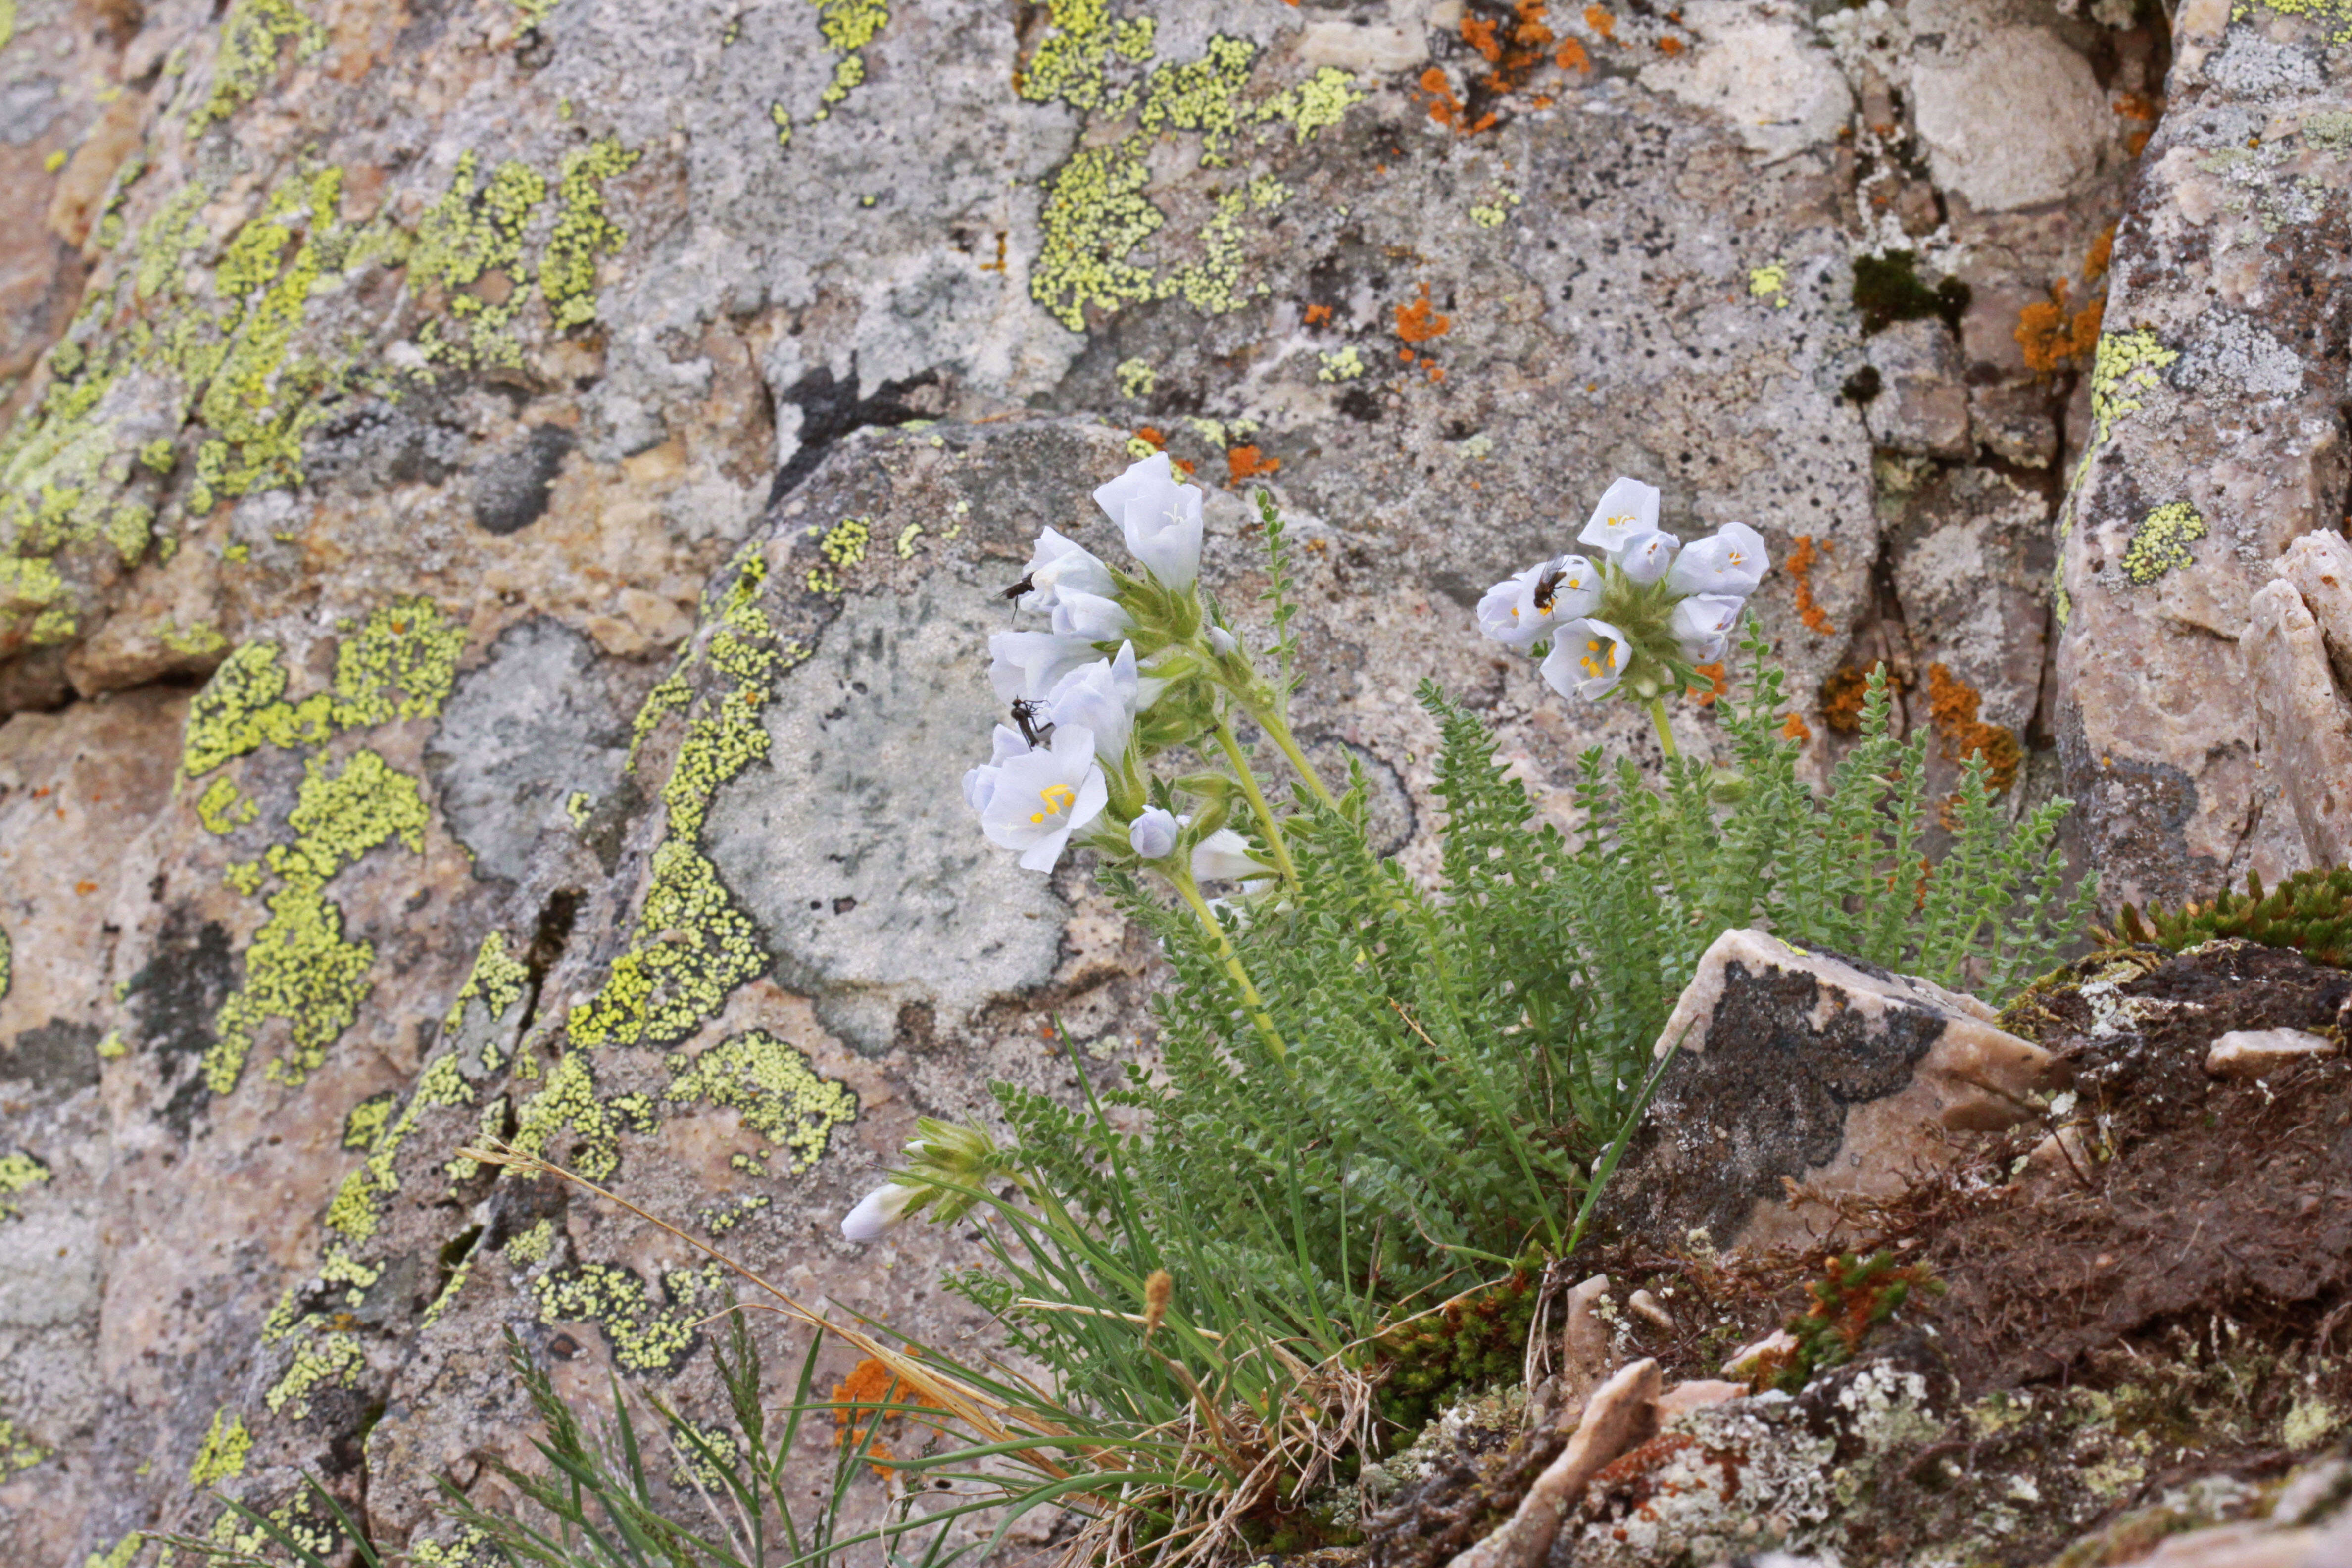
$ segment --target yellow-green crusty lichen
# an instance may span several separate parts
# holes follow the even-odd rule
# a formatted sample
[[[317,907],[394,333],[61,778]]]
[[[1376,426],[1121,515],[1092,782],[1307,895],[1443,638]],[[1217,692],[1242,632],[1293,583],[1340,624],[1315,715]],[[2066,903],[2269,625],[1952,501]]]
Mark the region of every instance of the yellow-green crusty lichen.
[[[445,1052],[427,1065],[401,1115],[373,1142],[367,1159],[347,1177],[326,1215],[327,1228],[350,1241],[362,1244],[373,1238],[381,1224],[380,1200],[401,1190],[394,1161],[424,1113],[434,1109],[474,1103],[476,1092],[464,1077],[457,1056]]]
[[[2143,408],[2138,394],[2159,384],[2158,372],[2179,360],[2179,352],[2164,347],[2152,331],[2143,329],[2126,332],[2103,334],[2098,342],[2092,374],[2092,397],[2095,431],[2091,446],[2094,451],[2110,438],[2116,419]]]
[[[886,0],[813,0],[818,12],[818,28],[828,50],[835,56],[833,77],[820,95],[820,106],[811,117],[818,121],[828,118],[833,106],[845,100],[851,91],[866,79],[863,51],[888,23],[890,12]],[[779,121],[780,140],[789,140],[789,119]]]
[[[226,1406],[215,1411],[207,1434],[189,1469],[187,1483],[190,1488],[203,1488],[242,1475],[254,1441],[238,1413]]]
[[[7,1200],[51,1180],[51,1172],[45,1163],[30,1155],[18,1151],[0,1157],[0,1222],[16,1217],[22,1212],[20,1208]]]
[[[826,565],[812,568],[806,575],[806,585],[811,593],[838,593],[842,591],[841,572],[863,563],[871,541],[871,520],[862,516],[843,519],[820,537],[819,552]]]
[[[265,1395],[265,1403],[273,1415],[283,1414],[299,1420],[310,1415],[312,1395],[329,1388],[355,1386],[366,1362],[355,1335],[346,1331],[318,1332],[298,1348],[289,1367]]]
[[[510,1261],[524,1266],[533,1265],[545,1260],[552,1250],[555,1243],[555,1228],[551,1219],[542,1218],[508,1240],[504,1249]]]
[[[824,1154],[833,1129],[854,1121],[859,1106],[856,1094],[841,1083],[819,1078],[801,1050],[762,1030],[730,1037],[693,1058],[674,1054],[667,1063],[674,1076],[665,1098],[674,1101],[699,1101],[739,1111],[744,1125],[771,1144],[791,1150],[790,1170],[803,1172]]]
[[[705,606],[705,618],[721,624],[711,642],[713,668],[740,682],[697,702],[662,793],[666,827],[631,948],[614,961],[600,991],[567,1016],[572,1042],[590,1046],[677,1043],[718,1011],[729,991],[761,973],[769,963],[755,921],[731,896],[701,846],[701,831],[718,787],[769,754],[770,738],[761,720],[773,679],[803,652],[781,642],[755,601],[768,572],[762,556],[750,547],[738,554],[730,584]],[[736,650],[722,660],[718,655],[722,637]]]
[[[1224,192],[1197,237],[1201,256],[1157,266],[1142,251],[1167,222],[1167,213],[1149,197],[1149,154],[1160,137],[1175,132],[1197,135],[1202,166],[1223,167],[1244,132],[1255,128],[1261,142],[1286,124],[1302,142],[1339,121],[1364,95],[1349,73],[1326,66],[1304,81],[1252,101],[1246,91],[1258,50],[1247,39],[1215,34],[1199,58],[1150,67],[1155,37],[1149,20],[1113,21],[1103,0],[1046,0],[1049,22],[1026,67],[1016,77],[1016,90],[1030,102],[1062,102],[1089,117],[1085,144],[1045,180],[1039,255],[1032,271],[1031,297],[1072,331],[1083,331],[1088,307],[1109,311],[1127,304],[1179,296],[1205,315],[1232,311],[1264,291],[1244,284],[1242,217],[1248,207],[1276,207],[1290,193],[1277,182],[1260,180],[1247,203],[1240,191]],[[1114,140],[1108,132],[1132,117],[1132,125]]]
[[[2262,6],[2278,15],[2306,19],[2333,29],[2328,35],[2328,42],[2339,46],[2352,44],[2352,0],[2261,0]],[[2252,16],[2254,5],[2242,0],[2232,11],[2233,20],[2243,20]]]
[[[2208,535],[2207,523],[2192,504],[2184,500],[2163,505],[2149,512],[2136,528],[2122,558],[2122,570],[2130,582],[2142,586],[2154,583],[2167,572],[2194,564],[2189,544]]]
[[[527,965],[509,953],[502,934],[493,931],[486,935],[478,952],[476,962],[445,1016],[444,1028],[454,1031],[461,1025],[467,1002],[479,999],[491,1018],[502,1017],[523,995],[530,973]]]
[[[603,1330],[619,1368],[640,1373],[666,1371],[676,1364],[692,1346],[698,1321],[731,1302],[725,1271],[717,1266],[671,1271],[663,1276],[664,1300],[656,1300],[636,1272],[618,1265],[591,1263],[545,1275],[530,1283],[541,1322],[593,1321]]]
[[[326,897],[323,885],[346,865],[396,837],[413,851],[421,851],[427,812],[415,779],[393,768],[375,752],[362,749],[332,771],[317,756],[310,757],[289,822],[297,836],[291,845],[273,845],[264,858],[285,884],[267,900],[269,915],[246,952],[244,980],[215,1013],[215,1043],[205,1053],[205,1079],[216,1094],[234,1089],[264,1021],[282,1017],[290,1026],[290,1046],[268,1068],[270,1080],[297,1087],[324,1063],[326,1051],[353,1021],[372,985],[366,975],[375,955],[373,943],[344,938],[341,910]]]
[[[544,1086],[523,1100],[516,1111],[517,1129],[510,1142],[518,1152],[563,1163],[590,1181],[604,1181],[619,1169],[619,1138],[624,1130],[649,1135],[656,1127],[654,1103],[647,1095],[633,1092],[600,1099],[584,1053],[567,1053],[551,1071]]]
[[[319,53],[328,43],[327,28],[291,0],[236,0],[221,26],[211,92],[190,115],[189,129],[192,135],[226,118],[254,99],[278,68],[281,46],[290,43],[298,58],[307,58]]]
[[[20,1429],[13,1418],[0,1414],[0,1479],[37,1465],[48,1458],[52,1450],[37,1440],[30,1434]]]

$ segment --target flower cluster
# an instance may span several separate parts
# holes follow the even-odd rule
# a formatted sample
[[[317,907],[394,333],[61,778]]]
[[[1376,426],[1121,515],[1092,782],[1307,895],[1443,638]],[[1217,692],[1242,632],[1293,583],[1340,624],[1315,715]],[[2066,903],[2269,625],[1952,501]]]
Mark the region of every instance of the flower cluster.
[[[1541,656],[1540,674],[1558,692],[1596,701],[1622,692],[1654,704],[1670,691],[1711,684],[1696,668],[1722,659],[1740,611],[1769,566],[1763,538],[1746,523],[1733,522],[1687,546],[1658,527],[1659,492],[1654,487],[1622,476],[1612,483],[1577,540],[1599,555],[1599,561],[1570,552],[1530,567],[1492,587],[1476,606],[1480,628],[1490,639]]]
[[[1049,873],[1075,843],[1093,849],[1107,867],[1148,870],[1173,887],[1230,963],[1233,952],[1202,882],[1238,882],[1241,901],[1280,900],[1297,879],[1284,837],[1286,824],[1260,785],[1233,721],[1243,715],[1283,753],[1306,789],[1328,807],[1339,806],[1302,754],[1286,721],[1285,689],[1261,675],[1245,644],[1200,583],[1203,492],[1177,479],[1164,453],[1138,463],[1092,493],[1096,503],[1119,531],[1132,565],[1113,565],[1053,527],[1043,529],[1021,578],[1003,591],[1017,617],[1043,618],[992,636],[989,677],[1008,718],[994,729],[990,760],[965,773],[962,792],[984,835],[1032,870]],[[913,1159],[844,1218],[846,1239],[875,1240],[928,1202],[950,1165],[961,1186],[993,1159],[974,1142],[986,1135],[938,1124],[908,1149]],[[1259,505],[1278,569],[1282,521],[1264,495]],[[1154,772],[1153,762],[1178,749],[1190,750],[1187,771]],[[942,1202],[935,1219],[962,1212]]]
[[[1018,614],[1045,617],[1045,627],[1003,631],[990,638],[992,684],[1011,719],[994,731],[992,758],[965,774],[964,795],[990,841],[1015,852],[1025,868],[1048,872],[1075,840],[1120,863],[1181,868],[1191,880],[1261,879],[1273,869],[1226,821],[1239,784],[1233,776],[1211,772],[1171,781],[1153,778],[1145,764],[1169,748],[1231,738],[1225,714],[1236,707],[1263,721],[1278,708],[1278,694],[1260,679],[1240,640],[1199,588],[1202,491],[1174,478],[1170,458],[1161,453],[1131,467],[1092,496],[1119,531],[1137,570],[1115,567],[1052,527],[1042,530],[1022,578],[1004,591]],[[1177,793],[1195,796],[1202,809],[1181,815],[1171,807]]]

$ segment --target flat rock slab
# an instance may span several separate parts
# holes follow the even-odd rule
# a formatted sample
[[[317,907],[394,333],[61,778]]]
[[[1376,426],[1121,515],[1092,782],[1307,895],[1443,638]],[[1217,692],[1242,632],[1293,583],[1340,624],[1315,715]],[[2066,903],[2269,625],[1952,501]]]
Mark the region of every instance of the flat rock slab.
[[[1703,1226],[1717,1247],[1768,1247],[1820,1241],[1834,1227],[1825,1198],[1891,1193],[1946,1157],[1945,1132],[2003,1128],[2032,1113],[2031,1098],[2057,1067],[2050,1053],[1998,1027],[1983,1003],[1855,959],[1795,948],[1760,931],[1729,930],[1709,946],[1656,1047],[1661,1058],[1681,1045],[1607,1201],[1624,1225],[1675,1241]]]

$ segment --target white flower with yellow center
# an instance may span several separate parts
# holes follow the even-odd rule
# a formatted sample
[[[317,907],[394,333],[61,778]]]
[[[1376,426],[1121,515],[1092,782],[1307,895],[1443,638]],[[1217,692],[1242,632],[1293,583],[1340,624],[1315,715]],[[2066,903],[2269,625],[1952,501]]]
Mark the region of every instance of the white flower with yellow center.
[[[1121,530],[1128,549],[1162,586],[1179,594],[1190,589],[1197,576],[1202,539],[1202,489],[1175,480],[1170,458],[1164,451],[1131,466],[1118,478],[1094,490],[1093,499]]]
[[[1578,535],[1579,542],[1601,549],[1613,560],[1618,559],[1626,542],[1633,537],[1657,529],[1660,493],[1655,487],[1622,476],[1609,486],[1584,529]]]
[[[1523,650],[1549,637],[1559,624],[1589,614],[1599,605],[1601,590],[1600,572],[1581,555],[1564,555],[1527,569],[1491,587],[1477,605],[1476,616],[1483,635],[1506,646]]]
[[[1668,589],[1679,595],[1711,595],[1743,596],[1754,592],[1770,563],[1763,538],[1746,523],[1730,522],[1709,537],[1696,541],[1682,549],[1666,578]]]
[[[1596,701],[1612,690],[1622,679],[1632,650],[1621,631],[1612,624],[1589,616],[1561,626],[1552,649],[1540,667],[1541,676],[1556,691]]]
[[[1057,726],[1046,745],[1011,758],[998,767],[994,786],[980,814],[983,834],[999,847],[1020,851],[1019,864],[1029,870],[1051,871],[1074,831],[1087,826],[1104,810],[1108,798],[1107,779],[1096,758],[1094,733],[1080,725]]]

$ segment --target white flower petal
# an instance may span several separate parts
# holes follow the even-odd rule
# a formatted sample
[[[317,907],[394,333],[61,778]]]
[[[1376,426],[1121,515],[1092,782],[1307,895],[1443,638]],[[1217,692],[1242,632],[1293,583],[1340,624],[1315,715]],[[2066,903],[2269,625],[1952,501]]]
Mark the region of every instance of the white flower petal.
[[[1067,671],[1101,658],[1092,639],[1042,631],[1014,631],[992,634],[989,644],[992,658],[990,677],[999,700],[1007,704],[1016,700],[1042,700]]]
[[[1163,452],[1131,466],[1123,475],[1094,491],[1094,500],[1121,530],[1128,549],[1164,587],[1179,592],[1188,590],[1196,579],[1202,542],[1202,492],[1197,487],[1175,482],[1169,456]]]
[[[1633,535],[1656,529],[1659,511],[1659,491],[1654,487],[1630,478],[1619,477],[1609,486],[1584,529],[1578,535],[1579,542],[1600,548],[1614,559],[1625,540]]]
[[[1174,815],[1160,807],[1149,807],[1129,825],[1129,846],[1137,855],[1147,861],[1164,858],[1172,853],[1178,841],[1180,824]]]
[[[1063,591],[1084,593],[1104,597],[1115,597],[1118,586],[1108,567],[1097,557],[1051,527],[1042,530],[1024,575],[1033,587],[1016,602],[1023,610],[1051,611]]]
[[[1726,594],[1744,596],[1756,589],[1769,563],[1761,536],[1744,523],[1728,523],[1715,534],[1685,546],[1667,578],[1668,589],[1679,595]]]
[[[981,817],[982,831],[993,844],[1021,852],[1021,865],[1031,869],[1051,869],[1072,832],[1087,826],[1108,804],[1108,783],[1096,759],[1093,731],[1079,725],[1057,725],[1048,745],[1011,760],[1000,769],[997,784]]]
[[[1247,840],[1234,828],[1222,828],[1203,837],[1195,847],[1190,862],[1192,874],[1197,880],[1232,880],[1265,876],[1272,868],[1251,853]]]
[[[1475,611],[1482,633],[1505,646],[1524,650],[1547,638],[1563,621],[1589,614],[1600,604],[1601,575],[1585,557],[1570,553],[1532,566],[1493,586],[1481,600]]]
[[[1668,574],[1681,544],[1675,535],[1653,529],[1629,537],[1621,545],[1618,563],[1628,578],[1638,583],[1653,583]]]
[[[1629,652],[1622,633],[1612,624],[1591,617],[1583,617],[1562,626],[1553,648],[1539,668],[1544,679],[1563,696],[1574,695],[1587,700],[1598,700],[1612,691],[1622,679]]]
[[[845,1240],[866,1244],[879,1239],[904,1221],[908,1205],[921,1194],[922,1189],[887,1182],[864,1196],[841,1220],[841,1233]]]
[[[1047,700],[1048,716],[1055,726],[1077,725],[1092,731],[1099,757],[1115,765],[1126,752],[1140,691],[1132,643],[1123,643],[1116,659],[1100,659],[1067,673],[1056,683]]]

